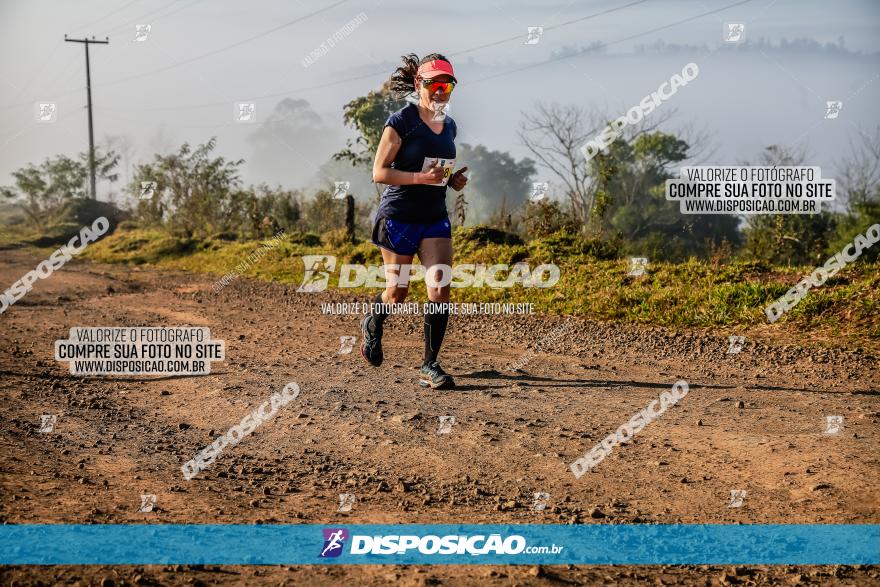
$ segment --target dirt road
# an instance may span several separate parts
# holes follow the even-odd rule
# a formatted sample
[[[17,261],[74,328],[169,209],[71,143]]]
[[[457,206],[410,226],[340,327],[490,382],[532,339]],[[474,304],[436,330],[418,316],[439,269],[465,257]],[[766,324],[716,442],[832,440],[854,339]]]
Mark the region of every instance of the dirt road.
[[[66,523],[880,523],[880,364],[864,350],[810,346],[809,340],[749,331],[741,352],[731,354],[727,334],[601,324],[580,320],[556,336],[565,318],[535,316],[453,317],[441,358],[460,386],[453,392],[428,392],[415,385],[422,349],[420,316],[395,316],[386,321],[385,366],[368,368],[356,351],[339,355],[341,335],[358,336],[358,316],[322,315],[320,302],[364,300],[337,292],[304,294],[291,287],[239,279],[215,294],[210,277],[72,261],[0,316],[0,386],[3,396],[0,519],[10,524]],[[5,584],[59,583],[212,584],[455,584],[537,585],[549,582],[599,584],[878,584],[878,567],[196,567],[84,567],[2,568]],[[75,326],[178,326],[206,326],[226,344],[226,359],[205,377],[74,377],[54,357],[53,344]],[[182,477],[180,465],[291,380],[301,385],[298,398],[189,482]],[[568,465],[681,379],[690,383],[690,394],[579,480]],[[5,289],[42,259],[20,251],[1,251],[0,282]],[[844,416],[841,432],[825,434],[828,415]],[[342,492],[357,496],[350,513],[337,513]],[[41,415],[58,415],[53,433],[40,433]],[[154,511],[139,513],[142,493],[157,495]],[[438,434],[439,416],[455,416],[450,433]],[[729,507],[732,489],[747,491],[742,507]],[[546,510],[533,510],[535,492],[549,493]],[[536,342],[541,350],[522,358]]]

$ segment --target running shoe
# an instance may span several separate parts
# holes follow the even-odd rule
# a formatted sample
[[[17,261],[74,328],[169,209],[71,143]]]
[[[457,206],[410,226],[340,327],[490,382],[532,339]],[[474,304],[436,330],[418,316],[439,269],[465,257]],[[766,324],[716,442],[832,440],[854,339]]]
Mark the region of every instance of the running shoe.
[[[370,324],[373,319],[373,315],[366,315],[361,324],[363,342],[360,347],[361,354],[369,364],[375,367],[379,367],[382,363],[384,358],[381,343],[383,328],[381,324],[376,324],[374,331],[370,331]]]
[[[434,361],[430,363],[422,365],[420,372],[420,384],[424,387],[429,387],[435,389],[451,389],[455,387],[454,378],[443,370],[438,361]]]

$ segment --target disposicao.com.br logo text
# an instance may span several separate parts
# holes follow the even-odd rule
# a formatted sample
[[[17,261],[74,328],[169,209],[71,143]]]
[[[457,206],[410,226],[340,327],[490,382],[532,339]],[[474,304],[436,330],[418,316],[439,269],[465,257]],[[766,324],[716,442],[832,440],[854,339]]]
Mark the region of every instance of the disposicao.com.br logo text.
[[[473,555],[561,554],[564,547],[555,545],[529,546],[522,535],[503,536],[494,533],[487,535],[443,535],[378,535],[374,536],[351,535],[349,555],[405,555],[411,551],[423,555]],[[339,557],[349,536],[344,528],[323,529],[324,537],[324,545],[320,557]]]

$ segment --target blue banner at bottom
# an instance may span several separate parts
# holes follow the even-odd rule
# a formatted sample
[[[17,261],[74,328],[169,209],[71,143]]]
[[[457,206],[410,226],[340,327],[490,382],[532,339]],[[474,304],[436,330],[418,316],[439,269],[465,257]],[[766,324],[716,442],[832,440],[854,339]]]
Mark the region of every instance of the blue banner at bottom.
[[[549,564],[632,565],[681,564],[747,565],[770,564],[880,564],[880,525],[430,525],[127,525],[0,525],[0,564],[228,564],[232,565],[361,564]]]

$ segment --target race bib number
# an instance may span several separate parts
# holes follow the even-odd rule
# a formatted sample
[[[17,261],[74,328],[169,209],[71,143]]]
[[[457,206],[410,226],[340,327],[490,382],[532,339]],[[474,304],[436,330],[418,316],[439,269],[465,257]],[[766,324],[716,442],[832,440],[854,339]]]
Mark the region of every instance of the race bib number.
[[[439,165],[444,169],[444,175],[440,183],[430,184],[425,185],[441,186],[445,186],[450,178],[454,169],[455,159],[448,159],[432,157],[426,157],[423,162],[422,173],[426,172],[433,166],[436,161],[439,161]]]

